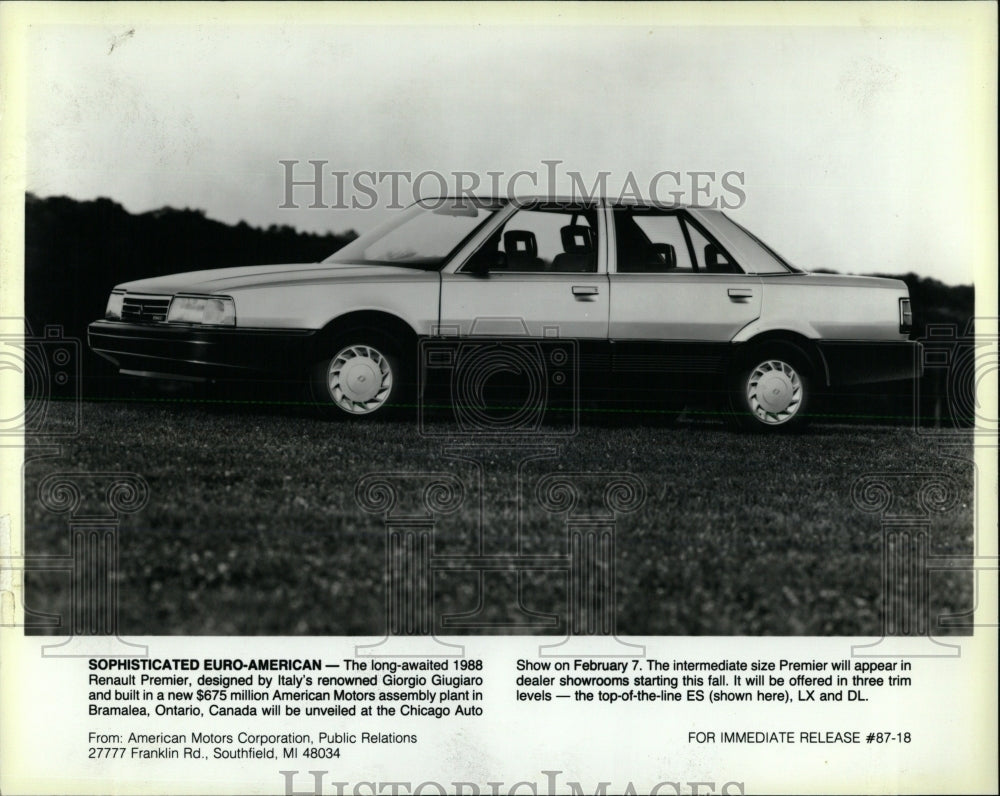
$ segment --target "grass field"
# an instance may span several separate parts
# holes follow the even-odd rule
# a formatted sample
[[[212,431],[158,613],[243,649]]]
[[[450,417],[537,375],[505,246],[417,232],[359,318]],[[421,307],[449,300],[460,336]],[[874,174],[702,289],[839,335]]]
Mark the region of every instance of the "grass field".
[[[82,433],[56,458],[36,460],[26,468],[26,505],[29,555],[65,555],[69,550],[66,518],[46,512],[36,497],[40,479],[55,471],[133,471],[145,477],[151,491],[148,506],[124,520],[120,536],[119,625],[121,634],[380,634],[385,630],[385,537],[381,517],[361,511],[353,496],[357,479],[372,471],[451,471],[469,490],[464,505],[435,528],[434,553],[471,553],[477,544],[479,500],[470,464],[444,458],[441,440],[422,437],[413,422],[345,423],[319,419],[304,407],[170,402],[84,403]],[[520,511],[523,550],[558,555],[567,549],[562,516],[547,513],[534,498],[534,482],[553,470],[635,473],[647,484],[647,500],[636,512],[619,517],[617,528],[617,625],[619,634],[770,634],[851,635],[880,633],[882,592],[879,518],[854,508],[849,494],[855,477],[870,471],[945,471],[962,485],[958,507],[932,521],[931,553],[971,553],[974,521],[971,464],[942,457],[932,442],[903,427],[814,425],[803,435],[768,437],[737,433],[709,416],[684,416],[670,428],[641,415],[617,416],[614,422],[592,416],[556,457],[524,466],[525,497],[518,502],[516,464],[524,451],[494,448],[487,457],[483,546],[487,551],[507,549]],[[522,601],[527,609],[563,616],[560,625],[543,632],[565,631],[567,578],[556,571],[525,575]],[[478,600],[475,572],[438,572],[434,582],[435,616],[472,610]],[[29,572],[27,602],[34,611],[68,612],[69,576]],[[964,611],[973,604],[971,577],[952,574],[931,580],[932,614]],[[514,621],[513,572],[495,574],[483,617],[488,624]],[[54,418],[71,407],[51,404]],[[487,626],[477,632],[512,632]]]

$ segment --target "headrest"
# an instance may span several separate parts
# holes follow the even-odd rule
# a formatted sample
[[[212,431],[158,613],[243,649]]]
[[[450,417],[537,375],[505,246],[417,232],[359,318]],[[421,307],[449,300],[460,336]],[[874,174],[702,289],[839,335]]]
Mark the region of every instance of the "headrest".
[[[658,272],[672,270],[677,267],[676,251],[673,245],[665,243],[654,243],[649,246],[646,259],[647,264],[650,269]]]
[[[504,249],[508,259],[533,258],[537,257],[537,241],[534,233],[529,231],[517,230],[511,230],[504,233]]]
[[[706,244],[704,251],[706,271],[710,273],[728,273],[733,271],[730,263],[725,258],[720,249],[714,244]]]
[[[587,226],[570,224],[561,228],[560,232],[564,251],[571,254],[586,254],[594,251],[594,239],[592,227]]]

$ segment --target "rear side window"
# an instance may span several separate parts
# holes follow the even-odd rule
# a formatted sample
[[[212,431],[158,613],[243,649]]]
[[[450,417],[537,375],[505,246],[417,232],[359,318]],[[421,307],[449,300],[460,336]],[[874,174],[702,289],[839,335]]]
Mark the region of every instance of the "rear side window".
[[[742,272],[717,243],[710,239],[693,224],[686,224],[689,234],[699,272],[708,273],[737,274]]]
[[[641,208],[619,208],[614,211],[618,273],[742,273],[741,269],[729,258],[718,244],[711,240],[681,214],[676,212],[663,212]]]
[[[615,228],[619,237],[619,271],[655,273],[674,271],[692,273],[693,267],[680,219],[677,215],[641,215],[625,214]],[[621,236],[625,232],[624,247]]]

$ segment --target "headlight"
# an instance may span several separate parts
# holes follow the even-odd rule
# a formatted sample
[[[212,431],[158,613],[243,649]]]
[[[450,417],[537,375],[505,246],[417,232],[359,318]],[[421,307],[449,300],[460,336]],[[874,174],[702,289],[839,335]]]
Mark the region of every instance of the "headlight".
[[[911,302],[909,298],[899,298],[899,329],[901,333],[907,333],[911,331],[913,327],[913,319],[911,306]]]
[[[171,301],[167,315],[167,322],[236,326],[234,300],[227,297],[201,297],[175,296]]]
[[[106,308],[105,319],[117,320],[121,319],[124,296],[124,292],[111,292]]]

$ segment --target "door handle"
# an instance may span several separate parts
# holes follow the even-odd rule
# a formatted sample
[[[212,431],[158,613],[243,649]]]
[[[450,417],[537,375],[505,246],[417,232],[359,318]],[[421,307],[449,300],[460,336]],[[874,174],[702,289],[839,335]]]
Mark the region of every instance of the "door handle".
[[[572,292],[574,296],[579,297],[595,296],[598,295],[599,291],[597,286],[582,286],[576,285],[572,287]]]
[[[753,297],[753,293],[752,289],[729,288],[728,291],[728,295],[731,300],[736,301],[744,299],[749,299]]]

